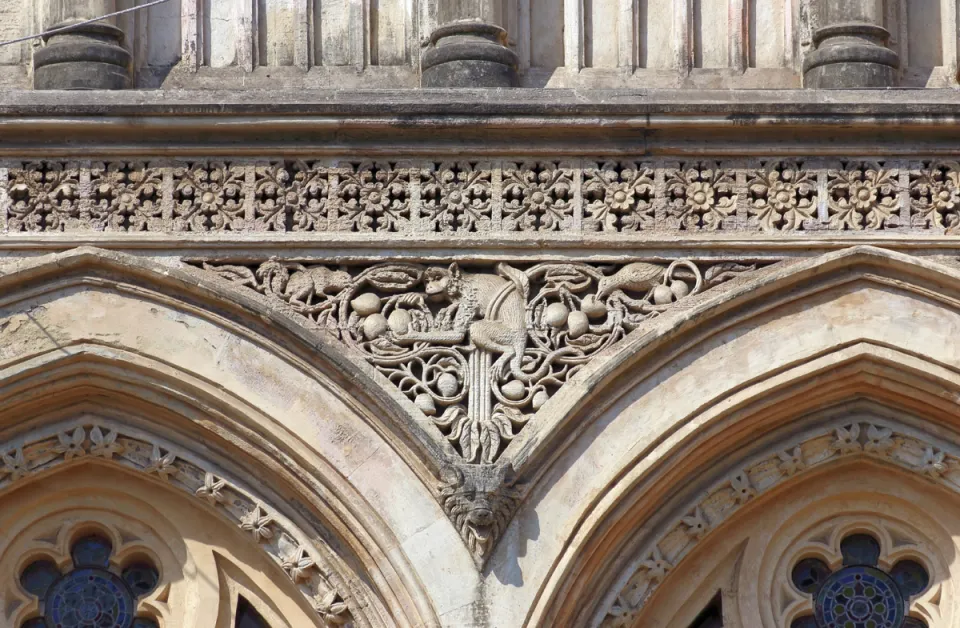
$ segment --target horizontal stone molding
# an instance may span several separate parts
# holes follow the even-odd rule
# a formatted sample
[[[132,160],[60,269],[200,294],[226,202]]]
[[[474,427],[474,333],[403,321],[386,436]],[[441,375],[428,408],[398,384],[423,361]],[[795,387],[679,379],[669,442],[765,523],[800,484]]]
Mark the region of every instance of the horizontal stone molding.
[[[6,234],[45,232],[276,234],[289,233],[382,234],[397,238],[455,235],[473,240],[527,233],[544,238],[595,235],[666,236],[689,237],[730,233],[833,237],[866,232],[887,235],[953,235],[960,232],[960,162],[953,158],[901,159],[682,160],[609,158],[592,159],[440,160],[281,159],[271,160],[110,161],[102,162],[60,160],[0,163],[0,222]]]

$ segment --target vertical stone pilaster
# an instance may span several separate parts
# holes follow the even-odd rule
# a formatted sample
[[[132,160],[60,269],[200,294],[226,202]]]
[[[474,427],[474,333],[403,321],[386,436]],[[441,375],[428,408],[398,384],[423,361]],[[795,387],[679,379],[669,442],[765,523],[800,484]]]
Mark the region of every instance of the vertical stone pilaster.
[[[817,0],[821,26],[813,34],[814,51],[804,60],[804,82],[806,87],[835,89],[842,88],[874,88],[891,87],[897,85],[900,62],[898,54],[887,47],[891,35],[882,25],[884,21],[884,9],[882,0]]]
[[[44,46],[34,51],[34,85],[36,89],[125,89],[131,84],[132,57],[122,45],[125,37],[123,31],[110,21],[101,21],[76,27],[70,30],[52,35],[44,39]],[[44,26],[46,30],[66,27],[116,11],[116,0],[46,0],[46,8]]]
[[[421,57],[422,87],[468,87],[491,88],[516,86],[519,57],[507,47],[507,32],[499,25],[501,21],[499,0],[444,0],[438,4],[437,27],[429,34],[429,42]]]

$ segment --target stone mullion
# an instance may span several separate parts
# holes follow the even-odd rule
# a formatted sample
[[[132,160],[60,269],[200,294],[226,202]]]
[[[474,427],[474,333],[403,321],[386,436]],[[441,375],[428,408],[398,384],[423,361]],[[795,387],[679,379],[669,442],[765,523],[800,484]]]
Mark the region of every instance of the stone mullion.
[[[174,218],[174,166],[170,164],[161,168],[161,212],[162,220],[166,225],[171,225]]]
[[[824,164],[818,164],[819,167],[816,169],[817,177],[818,220],[821,226],[826,226],[829,222],[829,207],[828,174]]]
[[[403,230],[414,233],[424,233],[429,231],[426,224],[422,224],[420,220],[422,199],[422,186],[420,174],[424,166],[418,161],[411,161],[409,169],[409,217]]]
[[[78,192],[79,196],[78,203],[78,217],[74,220],[67,220],[64,225],[64,231],[74,231],[88,228],[91,223],[91,211],[93,204],[93,188],[91,180],[91,170],[92,164],[89,160],[76,163],[79,171],[78,182]],[[103,163],[105,168],[106,162]]]
[[[747,163],[733,164],[735,180],[735,187],[736,205],[734,230],[741,231],[746,231],[749,224],[749,216],[747,186]]]
[[[12,201],[9,194],[9,165],[0,163],[0,227],[5,234],[8,230],[8,220],[10,204]]]
[[[339,193],[340,189],[340,175],[343,167],[336,160],[332,160],[328,166],[329,172],[327,210],[327,220],[326,231],[339,231],[340,203],[341,201]]]
[[[573,171],[573,188],[571,191],[572,196],[571,200],[572,204],[572,218],[571,231],[578,233],[583,232],[583,206],[582,187],[584,162],[581,158],[572,162],[571,167]]]
[[[910,180],[910,164],[907,160],[902,160],[896,164],[898,171],[898,180],[901,228],[906,229],[912,229],[912,217],[909,178]]]
[[[665,174],[669,165],[664,162],[654,162],[655,182],[654,188],[655,190],[653,202],[654,206],[654,231],[664,231],[668,230],[667,219],[667,193],[665,181],[666,178]]]
[[[244,166],[244,185],[243,187],[244,193],[243,207],[244,219],[248,230],[256,230],[255,188],[256,168],[255,164],[249,164]],[[278,194],[283,194],[284,190],[278,190]]]
[[[502,177],[504,162],[500,160],[492,162],[491,169],[491,230],[495,232],[501,232],[503,228],[502,225],[503,205],[504,201],[503,196],[503,184]]]

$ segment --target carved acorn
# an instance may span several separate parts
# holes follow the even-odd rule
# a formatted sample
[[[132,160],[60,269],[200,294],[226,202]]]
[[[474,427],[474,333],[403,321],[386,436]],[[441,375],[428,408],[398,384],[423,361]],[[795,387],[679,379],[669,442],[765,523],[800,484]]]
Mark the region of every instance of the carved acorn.
[[[563,303],[552,303],[544,310],[543,321],[550,326],[557,328],[561,327],[565,324],[570,313],[569,309]]]
[[[456,393],[459,386],[456,376],[450,373],[442,373],[437,380],[437,389],[444,397],[451,397]]]
[[[662,284],[654,288],[653,296],[654,302],[658,305],[666,305],[672,303],[674,298],[674,294],[669,286]]]
[[[580,307],[581,311],[590,318],[597,319],[605,317],[608,311],[607,306],[603,303],[594,295],[589,295],[582,300]]]
[[[380,308],[380,299],[376,294],[370,293],[364,293],[352,300],[350,304],[354,311],[360,316],[368,316],[379,312]]]
[[[436,414],[437,410],[432,396],[426,393],[422,393],[415,396],[414,403],[418,409],[426,415],[431,416]]]
[[[525,394],[525,386],[520,380],[512,380],[501,386],[501,392],[503,396],[510,400],[517,401],[523,398]]]
[[[384,334],[387,330],[389,325],[386,317],[379,313],[375,313],[366,317],[363,322],[363,332],[365,337],[369,340],[373,340]]]
[[[392,312],[388,319],[388,323],[390,330],[399,335],[403,335],[408,333],[412,320],[412,318],[409,312],[401,309],[397,309]]]
[[[569,331],[568,334],[570,339],[575,339],[583,335],[589,331],[589,323],[587,315],[581,311],[577,311],[570,314],[567,322]]]

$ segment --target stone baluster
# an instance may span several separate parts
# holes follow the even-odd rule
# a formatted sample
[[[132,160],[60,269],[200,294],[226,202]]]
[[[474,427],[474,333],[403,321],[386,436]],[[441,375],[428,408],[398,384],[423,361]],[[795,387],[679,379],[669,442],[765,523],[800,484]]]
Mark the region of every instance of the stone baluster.
[[[499,24],[501,20],[498,0],[443,0],[439,3],[437,19],[438,27],[430,34],[429,41],[421,60],[423,87],[511,87],[517,84],[518,56],[507,47],[507,33]]]
[[[116,24],[114,19],[88,24],[45,38],[44,46],[37,48],[34,53],[34,85],[36,89],[122,89],[131,86],[131,55],[123,47],[124,33]],[[45,0],[45,10],[44,31],[66,26],[108,14],[117,10],[116,0]]]
[[[806,87],[817,88],[874,88],[895,86],[898,80],[899,56],[886,46],[891,34],[882,26],[884,11],[883,0],[819,0],[820,26],[813,34],[814,51],[804,61],[804,82]]]

